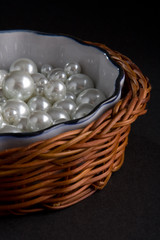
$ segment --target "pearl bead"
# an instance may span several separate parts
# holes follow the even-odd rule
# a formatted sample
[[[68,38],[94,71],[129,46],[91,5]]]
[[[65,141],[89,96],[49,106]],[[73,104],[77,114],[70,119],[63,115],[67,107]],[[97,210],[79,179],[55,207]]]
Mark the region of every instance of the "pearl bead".
[[[89,88],[93,88],[94,86],[93,82],[90,77],[84,74],[78,73],[80,74],[76,74],[71,76],[67,79],[66,84],[67,90],[74,92],[74,94],[78,94],[85,89]]]
[[[44,94],[47,99],[53,103],[64,98],[66,93],[66,87],[64,83],[61,81],[57,80],[55,81],[49,81],[44,87]]]
[[[55,70],[54,68],[48,76],[48,79],[51,80],[59,80],[63,82],[65,82],[67,79],[67,75],[63,69],[57,68]]]
[[[37,72],[37,66],[31,59],[25,58],[21,58],[16,60],[11,64],[10,68],[10,72],[15,71],[25,71],[29,73],[29,74],[33,74]]]
[[[80,104],[75,110],[72,114],[72,119],[78,119],[85,116],[90,113],[93,109],[93,105],[92,105],[88,103],[82,103],[84,104]]]
[[[48,81],[48,80],[45,76],[44,74],[40,73],[36,73],[31,75],[33,79],[35,84],[39,86],[39,85],[42,86],[40,85],[45,85]]]
[[[16,126],[18,128],[23,132],[27,132],[28,130],[28,118],[21,118],[19,122]]]
[[[12,125],[16,125],[20,120],[20,119],[24,117],[28,117],[30,113],[28,105],[24,102],[23,101],[14,99],[9,99],[4,105],[2,109],[2,114],[5,120],[8,123]]]
[[[29,98],[28,105],[31,112],[40,110],[43,111],[47,111],[51,106],[51,104],[45,97],[41,96],[36,96],[32,97],[30,100]]]
[[[32,78],[33,78],[35,85],[34,95],[43,95],[44,93],[44,87],[48,82],[48,81],[47,77],[43,76],[45,75],[41,73],[34,73],[36,74],[32,74]]]
[[[68,113],[64,109],[56,107],[53,107],[49,109],[48,112],[48,113],[51,117],[53,121],[53,124],[58,124],[56,123],[64,122],[70,120],[70,117]]]
[[[4,80],[8,73],[6,70],[0,69],[0,88],[2,88],[2,84]]]
[[[47,113],[43,111],[35,111],[37,112],[33,112],[28,119],[28,128],[29,130],[34,132],[37,131],[45,129],[49,127],[53,124],[51,116]]]
[[[8,98],[13,98],[20,99],[24,101],[30,98],[32,95],[34,91],[34,82],[32,78],[27,72],[21,71],[13,71],[15,72],[11,72],[5,79],[5,81],[3,81],[2,87],[4,95]]]
[[[76,74],[81,72],[81,67],[78,63],[74,62],[70,63],[67,63],[64,68],[64,71],[68,74],[66,75],[70,76],[74,74]]]
[[[93,105],[94,107],[98,105],[100,103],[106,99],[106,98],[103,92],[98,89],[94,88],[89,88],[91,89],[87,89],[81,92],[78,96],[76,100],[77,105],[78,104],[85,103],[89,103]]]
[[[43,64],[38,72],[37,66],[31,59],[25,58],[19,58],[10,65],[9,74],[6,70],[0,69],[0,133],[13,132],[33,132],[45,129],[53,125],[71,120],[72,119],[79,119],[89,114],[99,103],[103,102],[106,98],[103,92],[94,88],[94,82],[88,75],[81,73],[81,67],[79,63],[75,62],[66,63],[64,68],[53,68],[53,66],[49,64]]]
[[[11,125],[5,125],[4,127],[0,129],[0,133],[21,133],[21,129],[18,128],[18,127]]]
[[[32,95],[36,96],[40,95],[38,96],[43,96],[44,94],[44,87],[40,86],[36,86],[35,89],[34,94]]]
[[[70,99],[74,101],[76,101],[76,96],[73,92],[66,90],[65,100],[66,99]]]
[[[70,116],[74,110],[75,110],[76,106],[75,102],[73,100],[69,99],[64,99],[59,101],[58,101],[55,103],[54,103],[53,107],[57,107],[66,110],[64,111],[68,111],[67,112]]]
[[[53,67],[52,65],[48,64],[43,64],[41,67],[40,72],[46,76],[52,71]]]

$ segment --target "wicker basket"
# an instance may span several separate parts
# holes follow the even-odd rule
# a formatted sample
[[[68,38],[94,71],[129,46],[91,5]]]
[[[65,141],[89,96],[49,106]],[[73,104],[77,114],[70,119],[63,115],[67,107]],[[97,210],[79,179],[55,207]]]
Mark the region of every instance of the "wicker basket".
[[[0,215],[13,214],[23,214],[40,211],[47,209],[55,210],[64,208],[74,204],[88,197],[96,191],[104,188],[111,176],[113,172],[119,170],[123,163],[124,159],[125,149],[128,142],[128,137],[132,123],[137,119],[137,117],[146,113],[146,104],[150,97],[150,92],[151,88],[148,79],[142,73],[138,67],[128,58],[118,52],[114,51],[102,44],[93,43],[107,50],[113,59],[118,62],[125,71],[126,77],[121,100],[111,109],[106,112],[97,120],[91,123],[83,129],[73,130],[44,141],[37,142],[26,147],[22,147],[14,149],[5,150],[0,152]]]

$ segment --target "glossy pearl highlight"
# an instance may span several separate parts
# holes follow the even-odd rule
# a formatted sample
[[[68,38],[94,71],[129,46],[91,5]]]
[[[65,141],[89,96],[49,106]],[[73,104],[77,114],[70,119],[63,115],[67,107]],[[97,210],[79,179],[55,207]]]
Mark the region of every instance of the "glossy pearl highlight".
[[[74,119],[78,119],[83,117],[90,113],[93,109],[93,105],[92,105],[88,103],[82,103],[84,104],[80,104],[75,110],[72,114],[72,118]]]
[[[64,100],[57,101],[53,106],[53,107],[57,107],[63,109],[70,115],[72,115],[72,113],[75,109],[77,105],[76,104],[73,100],[69,99],[62,99]]]
[[[56,107],[53,107],[49,109],[48,112],[48,113],[51,117],[53,121],[53,124],[58,124],[56,123],[64,122],[70,120],[70,117],[68,113],[64,109]]]
[[[99,103],[103,102],[106,98],[103,92],[98,89],[92,88],[88,88],[90,89],[87,89],[81,92],[78,96],[76,100],[76,102],[78,105],[84,103],[88,103],[94,106],[94,107],[98,105]]]
[[[82,91],[88,88],[93,88],[94,86],[93,82],[90,77],[84,74],[78,73],[80,74],[75,74],[71,76],[67,79],[66,84],[67,90],[74,92],[75,95],[77,95]]]
[[[48,128],[49,127],[53,124],[53,122],[51,116],[47,113],[43,111],[35,111],[37,112],[33,112],[30,116],[28,120],[28,125],[27,123],[28,130],[33,132]]]
[[[37,66],[31,59],[25,58],[21,58],[16,60],[11,64],[10,68],[10,72],[15,71],[24,71],[30,73],[28,74],[32,74],[37,73],[38,69],[37,71]]]
[[[44,94],[47,99],[53,103],[64,98],[66,93],[66,87],[64,83],[61,81],[57,80],[55,81],[51,81],[46,84],[44,88]]]
[[[47,111],[51,106],[51,104],[45,97],[41,96],[35,96],[33,97],[29,100],[27,104],[28,104],[30,111],[32,112],[40,110],[43,111]]]
[[[30,74],[26,72],[22,71],[16,71],[12,72],[7,76],[3,82],[2,87],[4,95],[8,98],[20,99],[24,101],[30,98],[32,95],[34,91],[35,85],[34,87],[34,82]]]
[[[64,68],[64,70],[67,74],[67,76],[72,76],[70,75],[76,74],[81,72],[81,67],[79,63],[73,62],[71,63],[67,63]]]
[[[48,74],[52,71],[53,67],[51,64],[43,64],[41,67],[40,72],[46,76],[48,76]]]
[[[30,113],[28,105],[24,102],[20,100],[10,99],[5,104],[2,109],[2,114],[4,118],[4,119],[8,124],[15,125],[19,122],[21,118],[26,117],[28,117]]]

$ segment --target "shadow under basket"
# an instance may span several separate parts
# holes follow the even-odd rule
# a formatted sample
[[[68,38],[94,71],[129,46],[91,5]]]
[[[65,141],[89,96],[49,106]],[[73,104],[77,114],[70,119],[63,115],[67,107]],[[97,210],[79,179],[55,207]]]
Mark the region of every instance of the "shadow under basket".
[[[14,214],[18,215],[41,211],[48,209],[53,210],[61,209],[72,205],[88,197],[95,192],[104,188],[110,178],[112,173],[120,169],[124,161],[125,149],[128,142],[128,136],[131,128],[131,124],[137,119],[137,117],[146,113],[146,105],[150,97],[150,93],[151,87],[147,78],[142,73],[138,67],[127,57],[113,50],[102,44],[94,43],[94,45],[99,46],[108,51],[110,55],[123,69],[126,77],[121,99],[114,107],[106,112],[97,120],[91,123],[83,129],[68,131],[50,139],[37,142],[26,147],[22,147],[14,149],[5,150],[0,152],[0,215]]]

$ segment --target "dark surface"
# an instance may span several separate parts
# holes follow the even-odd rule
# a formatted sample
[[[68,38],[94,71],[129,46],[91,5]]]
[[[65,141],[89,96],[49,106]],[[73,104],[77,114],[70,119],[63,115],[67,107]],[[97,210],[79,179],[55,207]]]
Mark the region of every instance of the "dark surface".
[[[132,126],[132,130],[129,137],[129,143],[126,150],[125,162],[120,170],[112,175],[110,180],[105,188],[79,203],[66,209],[55,212],[34,214],[20,217],[12,216],[4,217],[0,217],[0,240],[51,240],[49,239],[77,240],[81,239],[86,240],[106,240],[110,239],[115,240],[160,240],[160,179],[159,175],[160,167],[160,109],[159,105],[160,99],[160,44],[159,37],[160,32],[158,10],[154,8],[131,9],[99,7],[91,8],[80,7],[80,3],[75,4],[70,8],[61,3],[59,7],[54,3],[50,4],[43,2],[42,6],[38,5],[26,7],[26,1],[22,7],[14,3],[10,4],[1,4],[0,25],[0,30],[15,29],[29,29],[52,33],[63,33],[72,35],[82,39],[104,43],[111,48],[120,52],[132,59],[140,68],[144,74],[148,76],[152,86],[151,99],[148,105],[148,113],[138,119]]]

